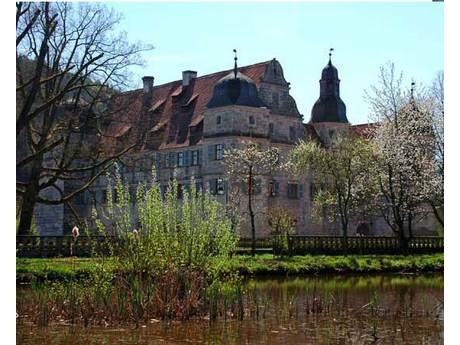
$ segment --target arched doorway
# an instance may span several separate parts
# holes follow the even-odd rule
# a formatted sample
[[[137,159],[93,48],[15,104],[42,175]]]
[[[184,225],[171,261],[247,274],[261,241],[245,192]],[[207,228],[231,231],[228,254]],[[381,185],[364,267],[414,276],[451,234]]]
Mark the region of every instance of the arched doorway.
[[[367,236],[371,235],[371,229],[369,224],[367,223],[360,223],[358,226],[356,231],[357,235],[363,236]]]

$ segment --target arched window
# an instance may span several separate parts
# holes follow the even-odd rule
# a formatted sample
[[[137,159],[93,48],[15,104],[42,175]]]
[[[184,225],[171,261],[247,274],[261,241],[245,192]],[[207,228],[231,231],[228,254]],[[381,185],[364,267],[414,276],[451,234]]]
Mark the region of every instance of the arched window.
[[[255,118],[253,116],[249,116],[249,124],[251,125],[255,125]]]

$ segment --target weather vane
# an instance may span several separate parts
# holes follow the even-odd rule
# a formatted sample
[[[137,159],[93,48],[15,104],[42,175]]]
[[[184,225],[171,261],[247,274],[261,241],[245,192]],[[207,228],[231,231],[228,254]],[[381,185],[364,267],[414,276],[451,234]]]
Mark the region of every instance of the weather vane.
[[[330,48],[329,51],[329,62],[331,62],[332,50],[333,52],[334,48]]]
[[[235,53],[234,62],[235,60],[234,65],[234,74],[236,79],[237,75],[237,50],[235,49],[233,49],[234,55]]]
[[[411,97],[413,98],[414,95],[415,83],[413,80],[411,83],[411,88],[410,93],[411,91]]]

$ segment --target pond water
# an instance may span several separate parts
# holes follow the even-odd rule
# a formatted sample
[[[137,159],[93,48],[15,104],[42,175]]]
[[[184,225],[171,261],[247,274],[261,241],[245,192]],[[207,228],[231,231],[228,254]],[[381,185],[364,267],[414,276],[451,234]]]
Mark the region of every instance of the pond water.
[[[245,283],[244,320],[238,320],[230,316],[211,322],[205,319],[192,320],[184,322],[153,320],[137,328],[127,326],[119,327],[85,327],[54,324],[41,328],[23,321],[17,320],[17,344],[227,344],[418,344],[443,344],[443,275],[430,275],[334,276],[250,279]]]

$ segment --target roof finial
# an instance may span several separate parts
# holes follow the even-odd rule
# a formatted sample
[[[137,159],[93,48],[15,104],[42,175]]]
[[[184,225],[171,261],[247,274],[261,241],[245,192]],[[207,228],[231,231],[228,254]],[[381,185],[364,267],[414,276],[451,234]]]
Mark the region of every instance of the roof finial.
[[[335,48],[330,48],[329,51],[329,64],[331,64],[331,60],[332,52],[334,49]]]
[[[410,94],[411,92],[411,97],[412,101],[414,99],[414,95],[415,83],[413,80],[411,83],[411,87]]]
[[[237,50],[235,49],[233,49],[234,54],[235,52],[234,63],[234,74],[236,80],[237,74]]]

